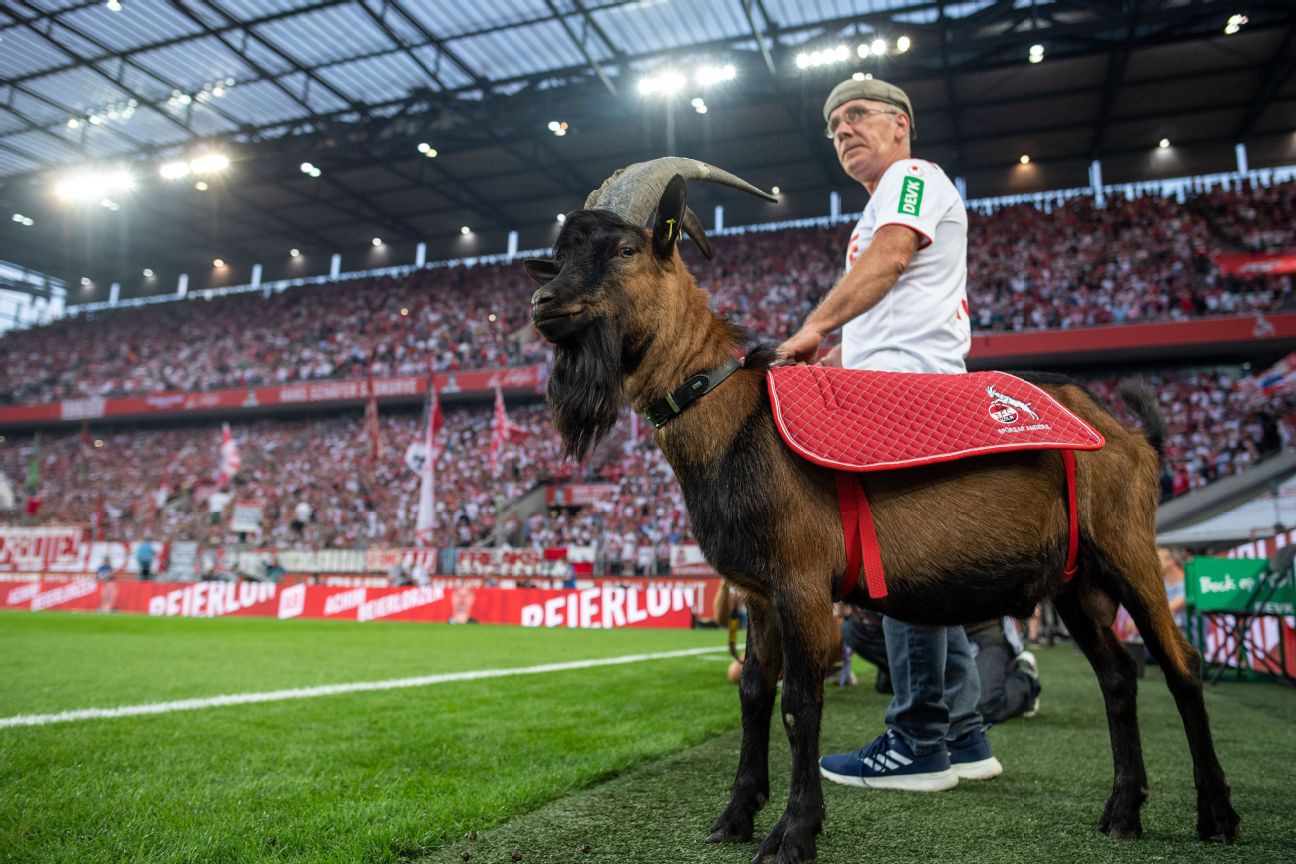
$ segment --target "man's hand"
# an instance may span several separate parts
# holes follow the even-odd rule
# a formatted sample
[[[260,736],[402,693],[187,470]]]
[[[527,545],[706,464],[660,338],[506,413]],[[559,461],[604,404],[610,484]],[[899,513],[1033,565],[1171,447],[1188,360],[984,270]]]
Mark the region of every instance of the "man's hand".
[[[820,347],[825,337],[824,333],[804,325],[799,331],[778,347],[777,352],[779,357],[790,363],[813,363],[817,358]]]
[[[827,367],[842,368],[842,345],[839,343],[827,352],[819,361],[818,365]]]

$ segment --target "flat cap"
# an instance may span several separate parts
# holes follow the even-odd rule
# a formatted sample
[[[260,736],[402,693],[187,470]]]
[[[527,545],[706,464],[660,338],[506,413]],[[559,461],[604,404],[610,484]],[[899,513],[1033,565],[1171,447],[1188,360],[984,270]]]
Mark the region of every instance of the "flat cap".
[[[885,81],[874,79],[856,80],[852,78],[841,82],[832,90],[824,104],[823,113],[825,124],[834,110],[846,102],[858,99],[865,99],[883,102],[901,109],[910,119],[910,139],[916,139],[916,121],[909,97],[902,89]]]

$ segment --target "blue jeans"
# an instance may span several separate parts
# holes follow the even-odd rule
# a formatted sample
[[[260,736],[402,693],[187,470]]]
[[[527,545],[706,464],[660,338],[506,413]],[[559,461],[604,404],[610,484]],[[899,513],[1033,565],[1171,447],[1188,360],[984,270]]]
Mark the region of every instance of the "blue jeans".
[[[943,750],[946,741],[956,739],[980,726],[982,721],[976,707],[980,697],[980,682],[966,634],[962,626],[934,627],[909,624],[883,615],[883,626],[894,694],[886,715],[886,725],[901,735],[916,754],[926,755]]]

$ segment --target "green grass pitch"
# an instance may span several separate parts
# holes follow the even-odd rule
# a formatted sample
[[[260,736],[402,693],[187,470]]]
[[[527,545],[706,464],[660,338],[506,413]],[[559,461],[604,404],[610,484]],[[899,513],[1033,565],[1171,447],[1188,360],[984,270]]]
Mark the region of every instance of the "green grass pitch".
[[[0,862],[393,862],[512,861],[640,861],[747,862],[756,845],[710,846],[701,841],[724,803],[735,766],[739,723],[736,690],[723,681],[725,656],[720,653],[623,665],[135,717],[0,729]],[[1142,726],[1152,789],[1141,842],[1116,843],[1092,831],[1110,785],[1110,759],[1102,707],[1091,672],[1069,646],[1040,653],[1045,693],[1040,717],[1002,724],[990,733],[1006,775],[934,796],[825,787],[828,813],[819,861],[963,861],[1296,862],[1296,692],[1270,683],[1224,684],[1207,690],[1218,746],[1243,822],[1242,843],[1230,848],[1194,841],[1191,769],[1179,719],[1154,667],[1140,686]],[[0,613],[0,648],[7,670],[0,682],[0,717],[492,668],[525,666],[724,645],[718,631],[590,631],[400,624]],[[854,748],[879,730],[886,699],[863,686],[826,691],[824,750]],[[775,723],[773,801],[758,819],[758,832],[769,829],[786,802],[787,746]]]

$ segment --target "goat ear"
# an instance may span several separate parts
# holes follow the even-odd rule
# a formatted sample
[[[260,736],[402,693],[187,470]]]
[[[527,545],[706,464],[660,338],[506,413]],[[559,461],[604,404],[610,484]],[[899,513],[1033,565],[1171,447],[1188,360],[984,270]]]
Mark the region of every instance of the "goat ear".
[[[656,256],[661,259],[666,259],[671,256],[675,246],[681,235],[686,207],[686,181],[677,173],[667,185],[658,204],[656,220],[653,231],[653,249]]]
[[[523,263],[524,269],[529,278],[539,286],[544,286],[559,274],[560,268],[553,259],[525,259]]]

